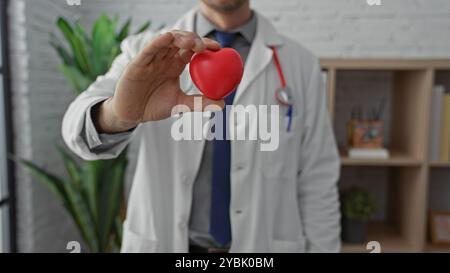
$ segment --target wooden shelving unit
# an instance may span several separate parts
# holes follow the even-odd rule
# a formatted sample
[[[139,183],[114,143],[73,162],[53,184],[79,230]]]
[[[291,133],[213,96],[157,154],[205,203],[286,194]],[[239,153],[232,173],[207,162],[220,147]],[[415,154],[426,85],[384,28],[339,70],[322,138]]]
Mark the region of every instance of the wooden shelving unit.
[[[323,70],[327,71],[328,91],[328,108],[332,120],[336,123],[336,105],[337,95],[346,90],[339,90],[340,73],[364,72],[371,73],[385,72],[392,75],[391,90],[389,150],[392,156],[386,160],[362,160],[350,159],[342,152],[342,168],[368,168],[379,167],[388,168],[390,173],[388,185],[386,212],[386,220],[380,223],[370,223],[368,229],[368,241],[375,240],[381,242],[382,252],[450,252],[450,247],[440,247],[432,246],[428,241],[428,205],[430,178],[430,174],[435,169],[447,169],[450,173],[450,163],[444,162],[432,162],[428,161],[429,130],[432,90],[436,82],[436,74],[448,73],[450,77],[450,60],[443,60],[347,59],[322,59],[321,63]],[[343,244],[343,252],[367,252],[365,245],[355,245]]]
[[[370,223],[368,233],[368,242],[373,240],[381,242],[383,252],[411,252],[412,246],[402,237],[400,233],[390,226],[382,223]],[[343,244],[343,252],[368,252],[366,245],[362,244]]]

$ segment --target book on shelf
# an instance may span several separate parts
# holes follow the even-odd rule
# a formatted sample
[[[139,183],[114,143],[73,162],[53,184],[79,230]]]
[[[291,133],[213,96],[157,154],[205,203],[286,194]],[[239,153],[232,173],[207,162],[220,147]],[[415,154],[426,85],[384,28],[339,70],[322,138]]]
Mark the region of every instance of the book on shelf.
[[[389,159],[390,155],[389,151],[387,149],[383,148],[371,149],[373,148],[350,148],[348,152],[348,154],[349,158],[354,159]]]
[[[432,108],[431,113],[430,136],[430,144],[429,151],[430,149],[429,157],[430,161],[440,161],[440,149],[441,133],[442,119],[443,99],[445,91],[445,87],[441,85],[436,85],[432,91]]]
[[[441,114],[442,112],[441,119],[441,124],[440,145],[440,158],[439,158],[441,162],[449,162],[450,156],[450,94],[444,94],[443,97]]]

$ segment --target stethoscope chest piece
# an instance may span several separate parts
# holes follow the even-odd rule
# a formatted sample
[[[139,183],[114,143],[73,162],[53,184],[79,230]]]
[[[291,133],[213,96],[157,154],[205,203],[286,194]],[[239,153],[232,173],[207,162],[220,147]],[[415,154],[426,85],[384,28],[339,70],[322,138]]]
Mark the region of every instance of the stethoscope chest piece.
[[[275,96],[278,102],[283,105],[286,106],[292,106],[293,102],[293,99],[291,90],[286,86],[285,87],[281,87],[276,90],[275,92]]]

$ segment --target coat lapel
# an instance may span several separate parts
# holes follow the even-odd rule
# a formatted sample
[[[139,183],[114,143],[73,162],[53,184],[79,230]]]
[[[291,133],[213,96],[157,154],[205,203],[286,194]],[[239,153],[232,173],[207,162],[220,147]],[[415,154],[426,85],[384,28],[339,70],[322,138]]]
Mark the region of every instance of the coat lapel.
[[[249,86],[267,66],[272,59],[272,51],[269,46],[281,46],[282,44],[281,38],[272,25],[266,18],[257,13],[257,28],[255,37],[253,42],[245,65],[243,78],[239,86],[234,100],[234,104],[237,104],[238,100],[242,97],[243,93],[247,90]]]

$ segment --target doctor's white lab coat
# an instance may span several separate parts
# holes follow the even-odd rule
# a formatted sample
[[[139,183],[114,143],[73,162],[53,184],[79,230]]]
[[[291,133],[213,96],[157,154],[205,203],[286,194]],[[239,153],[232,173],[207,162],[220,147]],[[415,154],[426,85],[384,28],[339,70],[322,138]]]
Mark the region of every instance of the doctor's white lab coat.
[[[280,83],[269,46],[276,46],[287,82],[293,93],[294,101],[294,112],[291,131],[285,130],[282,111],[280,124],[279,147],[274,151],[261,151],[261,141],[233,141],[231,145],[231,196],[230,213],[232,229],[232,243],[230,252],[338,252],[340,248],[340,217],[337,187],[340,164],[335,142],[326,107],[326,92],[318,60],[308,51],[295,42],[277,33],[269,21],[257,13],[257,32],[245,65],[243,79],[236,93],[234,104],[249,105],[277,105],[274,94]],[[110,149],[97,153],[93,153],[92,146],[101,144],[101,137],[94,131],[83,137],[83,129],[89,109],[95,104],[113,95],[116,84],[127,64],[155,34],[150,32],[127,39],[122,46],[123,52],[115,61],[110,71],[102,76],[71,104],[64,118],[62,132],[66,144],[77,154],[87,160],[106,159],[115,157],[123,150],[133,136],[140,144],[137,167],[129,199],[122,243],[122,252],[188,252],[188,233],[193,184],[201,162],[205,140],[174,141],[170,133],[175,117],[160,121],[141,124],[127,140],[116,143],[109,143]],[[193,31],[196,10],[192,10],[174,25],[173,29]],[[186,70],[181,77],[182,89],[191,94],[197,93]],[[242,121],[236,118],[235,122],[237,130],[246,130],[245,126],[238,126]],[[102,136],[103,142],[109,136]]]

